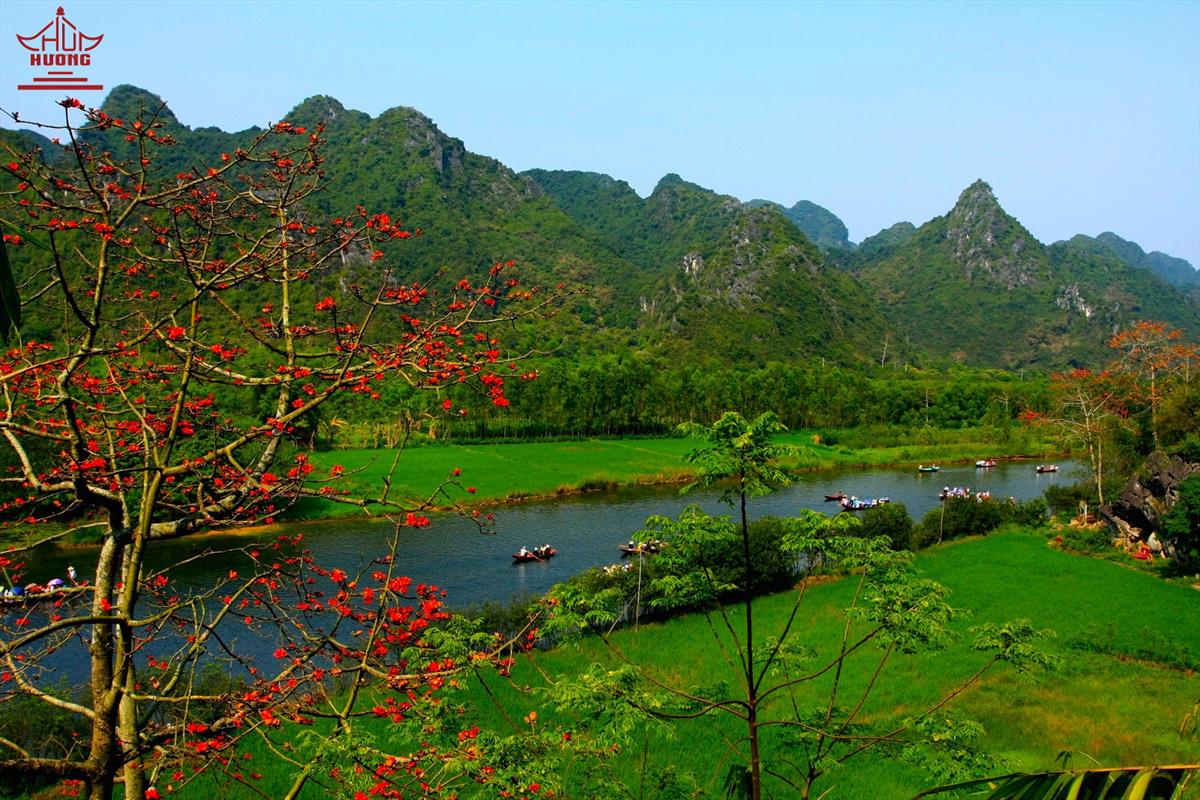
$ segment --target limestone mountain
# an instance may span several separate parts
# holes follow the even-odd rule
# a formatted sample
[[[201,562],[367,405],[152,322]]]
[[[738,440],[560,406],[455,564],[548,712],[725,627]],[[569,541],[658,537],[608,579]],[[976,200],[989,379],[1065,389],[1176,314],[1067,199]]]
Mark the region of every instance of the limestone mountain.
[[[346,108],[334,98],[316,95],[279,118],[297,125],[324,127],[327,188],[312,199],[322,211],[343,213],[357,205],[389,212],[423,235],[399,244],[394,252],[407,280],[424,280],[443,268],[455,277],[485,269],[498,260],[516,259],[526,282],[580,284],[587,296],[538,330],[545,340],[522,343],[568,353],[577,348],[604,349],[610,346],[689,351],[719,361],[743,359],[759,362],[837,347],[850,359],[856,338],[866,343],[875,330],[882,318],[867,306],[850,279],[837,275],[827,287],[819,253],[776,211],[754,212],[737,202],[668,175],[645,202],[620,181],[589,179],[588,193],[607,193],[602,216],[589,218],[581,204],[561,203],[531,176],[520,176],[498,161],[472,152],[414,108],[397,107],[374,116]],[[114,88],[102,106],[105,112],[128,120],[151,113],[178,145],[165,151],[156,166],[167,176],[217,161],[221,154],[247,144],[261,129],[230,133],[214,128],[188,128],[155,94],[129,85]],[[122,156],[133,156],[122,136],[93,131],[89,141]],[[722,348],[715,338],[721,318],[739,347]],[[335,291],[345,275],[324,277]],[[364,264],[348,264],[346,270],[370,268]]]
[[[1200,330],[1200,313],[1178,291],[1147,271],[1132,268],[1115,256],[1089,252],[1063,244],[1045,247],[999,205],[989,185],[979,180],[963,191],[950,213],[934,219],[854,267],[854,272],[873,289],[893,323],[937,353],[968,363],[1007,367],[1091,364],[1105,357],[1105,342],[1115,329],[1136,319],[1161,319],[1194,335]]]
[[[851,271],[861,265],[882,259],[890,255],[912,236],[918,228],[910,222],[905,221],[897,223],[865,239],[852,249],[830,249],[826,251],[827,262],[840,269]]]
[[[1110,235],[1044,247],[999,206],[986,183],[969,186],[951,212],[920,227],[901,222],[852,248],[842,221],[818,205],[803,200],[789,209],[767,202],[744,203],[669,174],[643,199],[627,183],[599,173],[535,170],[518,175],[497,160],[473,153],[414,108],[397,107],[373,117],[317,95],[280,117],[297,125],[324,126],[328,189],[313,199],[323,211],[344,212],[358,205],[390,213],[425,235],[406,241],[393,252],[406,280],[423,280],[444,269],[456,278],[501,260],[516,259],[527,282],[580,284],[588,294],[524,341],[568,355],[579,350],[665,351],[686,358],[750,364],[829,353],[850,361],[876,358],[881,341],[890,340],[890,355],[1001,366],[1057,366],[1094,359],[1115,327],[1137,318],[1158,318],[1192,333],[1200,329],[1195,306],[1150,271],[1156,266],[1186,280],[1175,261]],[[103,103],[106,113],[128,119],[155,113],[163,131],[179,142],[157,164],[166,176],[212,163],[262,132],[258,127],[236,132],[187,127],[158,96],[137,87],[118,86]],[[57,157],[48,140],[28,132],[0,131],[0,138],[20,151],[42,146],[47,158]],[[83,138],[127,158],[136,155],[123,137],[91,131]]]
[[[747,202],[752,208],[767,205],[777,206],[787,218],[824,252],[833,249],[852,249],[856,246],[849,239],[849,231],[841,219],[827,209],[808,200],[800,200],[791,207],[786,208],[771,201],[757,199]]]
[[[1094,238],[1080,234],[1067,241],[1068,246],[1097,254],[1114,255],[1131,267],[1148,270],[1178,289],[1194,301],[1200,304],[1200,273],[1187,260],[1174,257],[1158,251],[1147,253],[1136,243],[1126,240],[1111,232],[1105,232]]]
[[[749,205],[668,174],[643,201],[627,184],[596,173],[534,170],[526,173],[578,222],[593,226],[617,254],[636,264],[641,272],[638,301],[642,327],[666,330],[679,337],[678,347],[700,356],[707,352],[742,363],[785,359],[820,352],[861,360],[886,334],[886,323],[855,280],[826,266],[821,253],[775,204]]]

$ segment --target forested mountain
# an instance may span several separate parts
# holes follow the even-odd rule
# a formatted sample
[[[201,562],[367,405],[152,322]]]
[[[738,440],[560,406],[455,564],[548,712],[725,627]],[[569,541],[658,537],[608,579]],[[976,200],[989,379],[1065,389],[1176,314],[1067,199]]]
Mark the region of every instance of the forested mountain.
[[[889,357],[931,363],[953,361],[1007,367],[1093,363],[1114,328],[1140,318],[1161,319],[1194,335],[1200,328],[1196,307],[1151,271],[1186,284],[1180,262],[1109,234],[1044,247],[1000,207],[984,182],[968,188],[952,211],[919,227],[901,222],[854,246],[841,219],[807,200],[788,208],[766,201],[740,202],[669,174],[643,199],[624,181],[591,172],[531,170],[519,175],[495,159],[472,153],[414,108],[393,108],[375,117],[346,108],[329,96],[309,98],[283,117],[295,125],[325,124],[328,189],[316,199],[322,211],[345,212],[356,205],[393,214],[421,235],[395,248],[407,279],[424,279],[443,268],[456,278],[501,260],[516,259],[526,282],[585,286],[586,295],[538,330],[537,344],[563,354],[640,352],[693,363],[758,364],[820,355],[848,362],[878,361],[886,341]],[[128,119],[156,111],[163,131],[178,140],[158,165],[167,176],[194,168],[248,143],[261,129],[236,132],[186,127],[153,93],[120,85],[103,102],[106,113]],[[84,137],[120,155],[133,156],[132,146],[119,137],[92,132]],[[50,143],[34,133],[3,131],[0,136],[20,149]]]
[[[1147,253],[1136,243],[1124,239],[1111,232],[1105,232],[1094,238],[1080,234],[1067,241],[1066,245],[1086,252],[1116,256],[1129,266],[1150,271],[1200,304],[1200,273],[1185,259],[1173,257],[1158,251]]]
[[[858,262],[854,273],[873,288],[890,318],[935,352],[969,363],[1007,367],[1093,364],[1103,356],[1107,339],[1115,329],[1135,319],[1159,319],[1181,328],[1194,337],[1200,328],[1197,307],[1152,273],[1130,267],[1118,257],[1062,244],[1045,247],[1001,207],[989,185],[979,180],[965,190],[949,214],[931,220],[893,246],[885,247],[880,257]]]
[[[855,245],[849,239],[849,232],[842,220],[830,211],[810,201],[804,200],[799,201],[790,208],[786,208],[772,201],[758,199],[747,202],[752,207],[770,205],[778,207],[786,217],[814,243],[823,250],[838,249],[853,249]]]
[[[820,353],[853,360],[871,352],[887,333],[886,323],[855,280],[828,267],[819,251],[774,203],[754,206],[690,183],[671,173],[663,178],[644,201],[626,184],[596,173],[535,170],[525,173],[579,223],[590,225],[616,253],[640,266],[643,276],[638,299],[643,327],[667,330],[678,338],[664,345],[668,351],[684,350],[697,357],[718,355],[735,363],[758,363]]]

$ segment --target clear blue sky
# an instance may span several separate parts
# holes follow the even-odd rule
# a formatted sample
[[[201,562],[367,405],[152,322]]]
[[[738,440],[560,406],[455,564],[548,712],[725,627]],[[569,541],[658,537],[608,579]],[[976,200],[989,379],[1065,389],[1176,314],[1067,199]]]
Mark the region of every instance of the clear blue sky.
[[[395,105],[414,106],[470,148],[519,170],[534,167],[601,171],[626,180],[644,196],[668,172],[741,199],[812,200],[844,219],[855,242],[903,219],[919,224],[950,209],[961,190],[978,177],[990,182],[1003,205],[1044,242],[1110,230],[1143,245],[1200,263],[1200,2],[934,3],[664,3],[128,2],[63,0],[67,16],[85,33],[106,35],[86,76],[104,84],[134,83],[165,98],[184,124],[234,130],[281,119],[305,97],[325,93],[373,115]],[[44,117],[57,94],[16,91],[32,75],[14,34],[32,34],[53,16],[58,1],[0,0],[0,107]],[[78,93],[93,103],[104,93]]]

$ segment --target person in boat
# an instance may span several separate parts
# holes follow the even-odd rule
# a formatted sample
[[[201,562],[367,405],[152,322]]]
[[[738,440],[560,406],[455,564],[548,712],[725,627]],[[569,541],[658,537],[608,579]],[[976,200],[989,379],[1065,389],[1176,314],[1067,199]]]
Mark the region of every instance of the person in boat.
[[[68,565],[67,570],[67,575],[72,584],[78,584],[78,580],[77,573],[73,565]]]
[[[522,546],[518,552],[518,556],[519,555],[523,557],[529,555],[529,552],[525,546]]]

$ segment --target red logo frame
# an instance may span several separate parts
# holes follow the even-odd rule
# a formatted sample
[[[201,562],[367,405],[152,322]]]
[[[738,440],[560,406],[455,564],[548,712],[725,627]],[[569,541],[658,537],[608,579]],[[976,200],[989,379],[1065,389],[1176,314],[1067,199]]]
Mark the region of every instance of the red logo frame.
[[[77,76],[73,70],[60,68],[92,65],[91,52],[103,41],[104,35],[92,36],[83,33],[65,15],[64,9],[60,5],[54,18],[40,30],[28,36],[15,35],[24,50],[30,51],[29,66],[48,68],[44,74],[32,78],[30,83],[18,84],[18,90],[102,90],[104,85],[91,83],[85,76]]]

